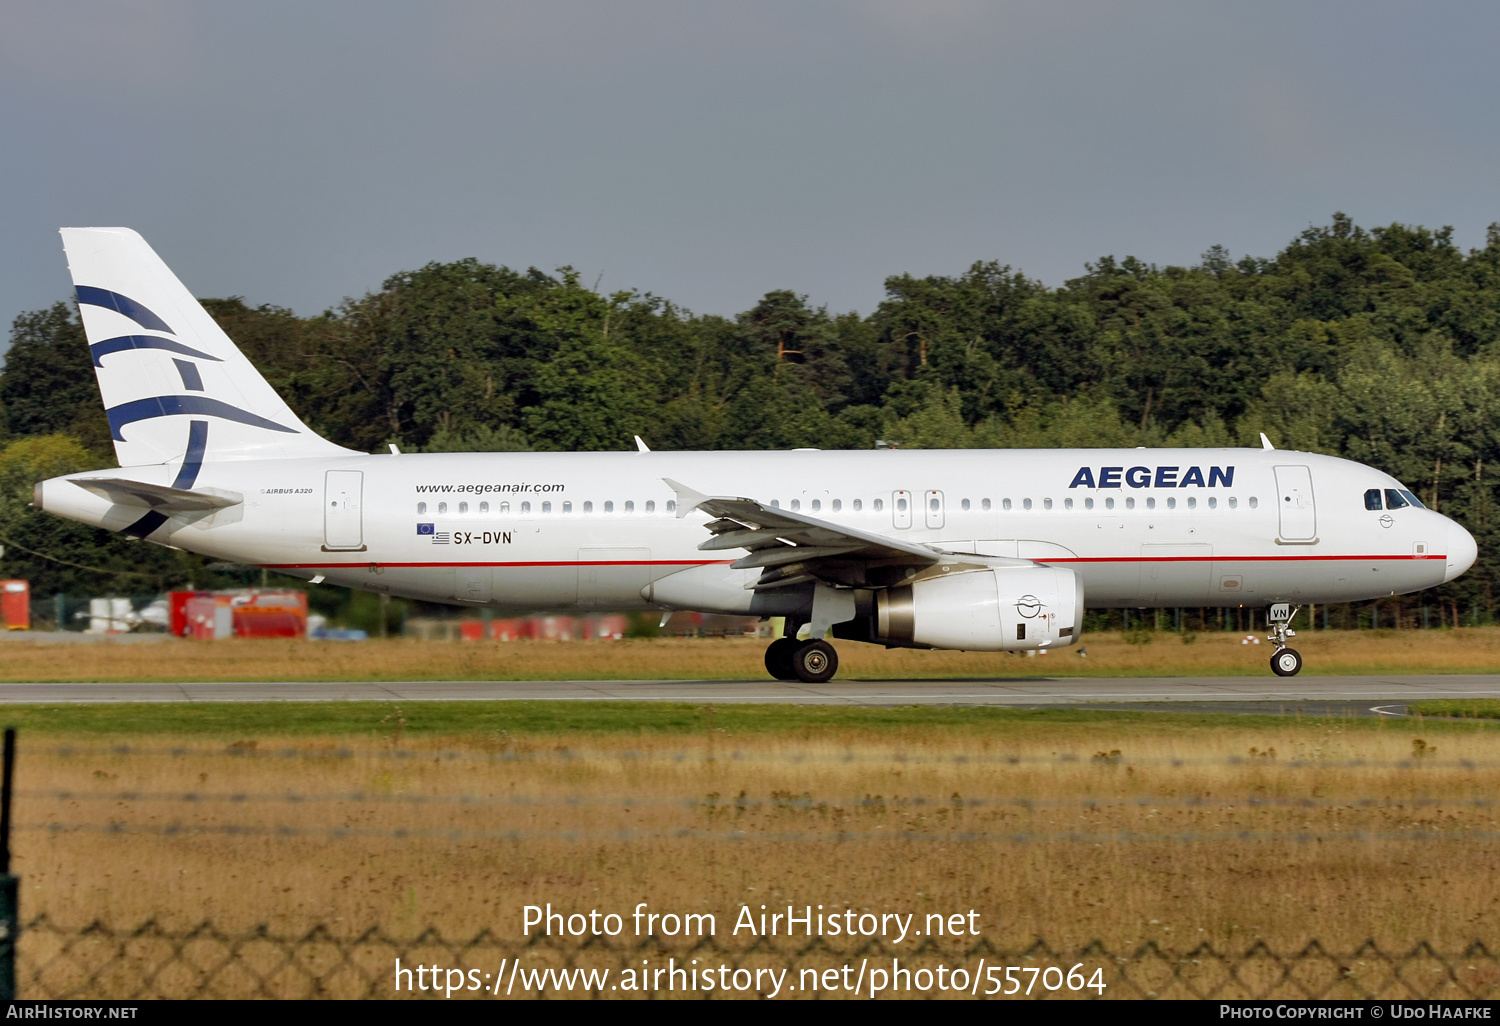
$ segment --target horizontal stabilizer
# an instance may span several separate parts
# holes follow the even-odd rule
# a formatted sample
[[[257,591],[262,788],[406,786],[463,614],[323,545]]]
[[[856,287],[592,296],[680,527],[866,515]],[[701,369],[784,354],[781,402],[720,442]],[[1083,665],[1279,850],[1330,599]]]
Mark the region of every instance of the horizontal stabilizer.
[[[141,506],[165,512],[183,512],[204,511],[229,507],[243,502],[243,494],[217,489],[205,489],[189,490],[114,478],[89,478],[85,479],[73,479],[73,483],[110,501],[125,505]]]

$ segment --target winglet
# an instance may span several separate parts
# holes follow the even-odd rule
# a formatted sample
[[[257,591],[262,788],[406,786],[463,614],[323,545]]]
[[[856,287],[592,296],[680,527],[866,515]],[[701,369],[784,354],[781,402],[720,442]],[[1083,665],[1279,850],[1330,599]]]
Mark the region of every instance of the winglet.
[[[633,436],[639,452],[649,452],[651,451],[645,442],[641,438],[639,435]]]
[[[1275,448],[1265,433],[1261,432],[1259,436],[1264,450],[1273,450]]]
[[[691,510],[695,508],[712,497],[692,489],[687,486],[668,478],[661,479],[676,493],[677,499],[676,518],[682,518]]]

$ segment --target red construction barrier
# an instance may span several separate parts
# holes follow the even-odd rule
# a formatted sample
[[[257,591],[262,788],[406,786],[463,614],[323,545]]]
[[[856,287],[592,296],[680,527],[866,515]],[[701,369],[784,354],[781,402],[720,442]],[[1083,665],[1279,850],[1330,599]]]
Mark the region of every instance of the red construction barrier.
[[[308,606],[306,593],[299,591],[255,592],[248,596],[233,596],[230,601],[233,611],[233,629],[236,637],[250,638],[300,637],[306,634]]]
[[[193,633],[189,628],[189,622],[186,608],[189,601],[195,598],[212,598],[212,593],[205,591],[170,591],[168,595],[170,633],[178,637],[186,637]]]

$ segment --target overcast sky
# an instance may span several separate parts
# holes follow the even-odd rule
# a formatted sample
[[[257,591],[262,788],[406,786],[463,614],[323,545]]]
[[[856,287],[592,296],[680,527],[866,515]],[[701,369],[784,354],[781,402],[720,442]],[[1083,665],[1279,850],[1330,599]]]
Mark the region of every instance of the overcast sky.
[[[313,315],[405,268],[470,256],[515,267],[572,265],[604,291],[636,287],[703,313],[735,314],[773,288],[791,288],[834,310],[872,311],[888,274],[956,274],[978,259],[998,259],[1056,286],[1102,254],[1192,264],[1210,244],[1268,257],[1301,230],[1342,209],[1362,224],[1453,224],[1461,246],[1482,246],[1486,224],[1500,219],[1500,5],[1492,3],[1270,2],[985,2],[981,0],[680,2],[238,2],[0,0],[0,318],[69,296],[59,225],[126,225],[141,231],[197,295],[239,295]]]

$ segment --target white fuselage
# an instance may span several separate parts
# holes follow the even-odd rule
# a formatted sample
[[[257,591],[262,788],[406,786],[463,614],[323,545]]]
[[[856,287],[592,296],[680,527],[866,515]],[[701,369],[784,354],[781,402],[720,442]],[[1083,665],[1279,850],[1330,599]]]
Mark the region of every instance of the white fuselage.
[[[705,495],[747,496],[846,527],[954,551],[1033,560],[1078,572],[1089,607],[1228,606],[1359,601],[1431,587],[1458,576],[1475,560],[1475,542],[1463,527],[1423,507],[1368,510],[1365,492],[1403,487],[1387,474],[1343,459],[1294,451],[1247,449],[1130,449],[424,454],[204,462],[195,487],[240,493],[244,502],[222,510],[174,515],[167,526],[169,544],[200,553],[340,585],[428,600],[514,610],[693,608],[709,611],[747,611],[732,592],[664,602],[647,586],[686,569],[726,565],[744,553],[701,551],[708,516],[695,510],[678,517],[669,477]],[[56,478],[44,484],[43,508],[97,526],[121,530],[142,513]],[[171,484],[177,464],[76,474]]]

